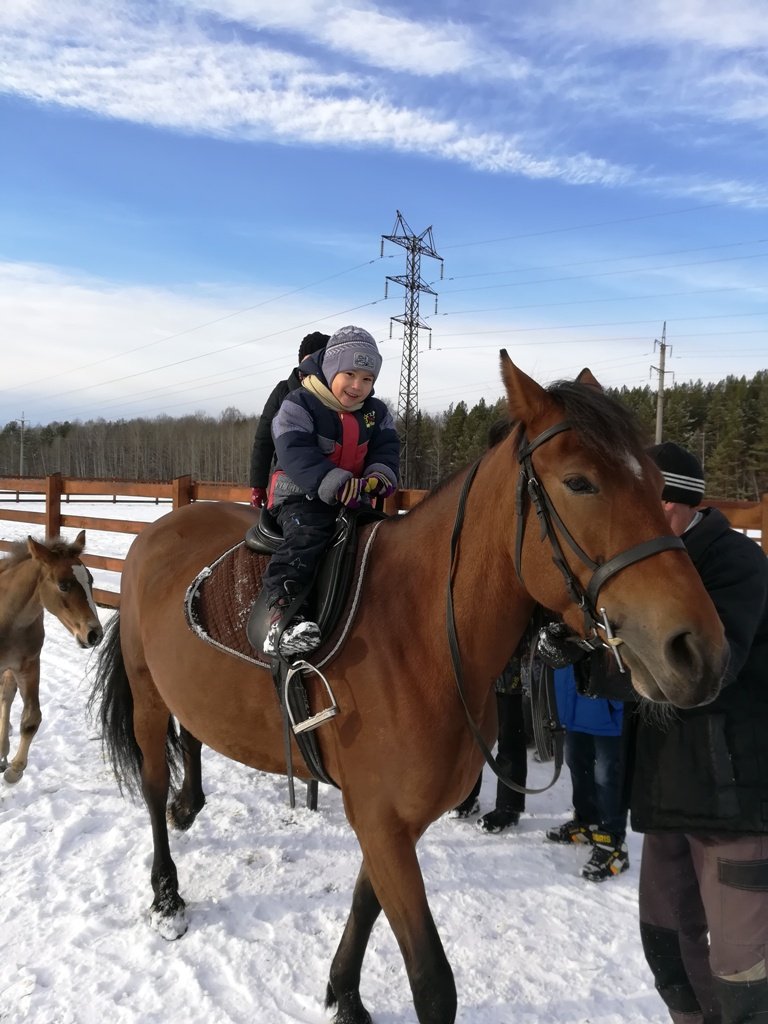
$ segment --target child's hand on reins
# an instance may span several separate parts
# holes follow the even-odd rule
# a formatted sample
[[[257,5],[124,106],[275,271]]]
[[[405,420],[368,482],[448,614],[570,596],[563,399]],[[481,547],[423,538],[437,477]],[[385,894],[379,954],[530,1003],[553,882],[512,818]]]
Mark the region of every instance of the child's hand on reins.
[[[374,472],[364,478],[364,488],[365,492],[372,497],[379,496],[385,498],[393,494],[396,488],[390,481],[381,474]]]

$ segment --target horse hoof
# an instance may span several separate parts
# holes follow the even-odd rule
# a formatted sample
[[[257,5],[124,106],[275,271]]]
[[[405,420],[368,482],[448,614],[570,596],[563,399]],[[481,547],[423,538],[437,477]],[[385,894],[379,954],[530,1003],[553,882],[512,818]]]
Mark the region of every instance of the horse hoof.
[[[19,770],[12,767],[7,767],[2,775],[6,783],[13,784],[18,783],[23,776],[24,770]]]
[[[191,806],[179,800],[174,800],[168,807],[166,816],[169,826],[178,831],[185,831],[189,829],[196,819],[199,812],[205,804],[204,798],[198,806]]]
[[[157,931],[164,939],[171,941],[182,937],[187,930],[188,924],[186,917],[185,907],[183,905],[171,914],[163,913],[155,907],[150,908],[149,917],[149,922],[152,928]]]

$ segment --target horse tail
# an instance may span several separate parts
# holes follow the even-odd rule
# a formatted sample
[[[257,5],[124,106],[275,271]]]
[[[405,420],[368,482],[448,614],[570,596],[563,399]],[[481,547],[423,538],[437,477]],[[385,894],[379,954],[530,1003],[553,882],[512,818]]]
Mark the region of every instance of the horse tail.
[[[120,614],[118,610],[109,622],[98,650],[95,679],[87,704],[89,714],[99,722],[101,729],[102,749],[106,759],[110,762],[121,793],[127,792],[133,797],[141,796],[141,774],[143,755],[135,736],[133,725],[134,702],[120,643]],[[170,715],[166,740],[166,754],[173,781],[178,779],[182,753],[180,738]]]

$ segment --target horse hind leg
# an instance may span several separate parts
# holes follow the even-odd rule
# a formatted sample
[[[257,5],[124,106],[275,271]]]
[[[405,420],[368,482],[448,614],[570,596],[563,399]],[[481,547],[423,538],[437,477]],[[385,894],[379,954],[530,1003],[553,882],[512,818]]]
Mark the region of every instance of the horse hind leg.
[[[372,929],[381,911],[381,906],[371,884],[363,863],[354,888],[351,910],[340,943],[333,960],[326,992],[325,1008],[338,1007],[334,1020],[338,1024],[371,1024],[371,1017],[362,1003],[359,990],[362,963]]]
[[[201,750],[203,744],[180,724],[179,733],[183,757],[184,772],[182,785],[170,804],[167,813],[168,822],[172,828],[182,831],[189,829],[206,802],[202,786]]]

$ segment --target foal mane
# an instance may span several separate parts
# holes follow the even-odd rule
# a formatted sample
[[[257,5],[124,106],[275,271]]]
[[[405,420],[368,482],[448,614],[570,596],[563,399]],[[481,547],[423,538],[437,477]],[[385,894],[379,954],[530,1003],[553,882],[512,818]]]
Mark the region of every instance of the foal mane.
[[[25,541],[16,541],[11,546],[6,556],[0,560],[0,573],[32,557]],[[79,554],[76,547],[62,538],[48,539],[44,540],[36,538],[38,542],[50,550],[52,554],[63,557],[78,558]]]

